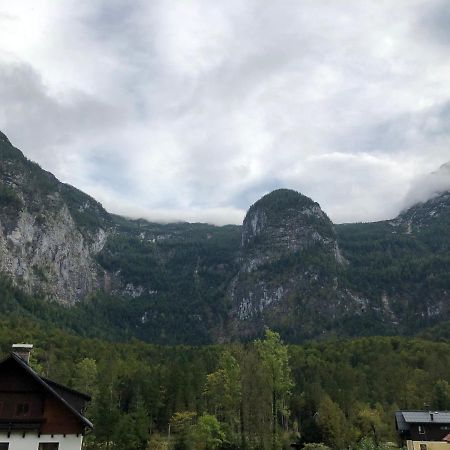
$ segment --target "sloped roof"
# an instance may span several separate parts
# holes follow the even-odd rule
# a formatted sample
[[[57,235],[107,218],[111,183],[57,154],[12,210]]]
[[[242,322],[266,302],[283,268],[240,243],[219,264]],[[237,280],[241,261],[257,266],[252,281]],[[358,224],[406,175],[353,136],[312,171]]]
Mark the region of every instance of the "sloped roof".
[[[450,411],[399,411],[395,413],[396,419],[397,427],[400,431],[409,429],[409,424],[414,423],[443,423],[450,424]]]
[[[68,387],[49,379],[45,377],[41,377],[41,379],[51,386],[59,393],[64,397],[64,392],[78,396],[82,398],[87,401],[91,401],[91,396],[82,392],[76,390]]]
[[[72,405],[64,397],[64,391],[71,393],[71,394],[79,396],[86,400],[91,400],[89,395],[79,392],[40,376],[21,358],[14,353],[12,353],[0,363],[0,365],[10,360],[14,361],[25,371],[39,384],[49,393],[58,400],[89,428],[93,428],[93,424],[85,417]]]
[[[410,427],[409,426],[405,421],[403,414],[401,411],[399,411],[395,413],[396,421],[396,425],[398,430],[401,431],[405,431],[409,430]]]

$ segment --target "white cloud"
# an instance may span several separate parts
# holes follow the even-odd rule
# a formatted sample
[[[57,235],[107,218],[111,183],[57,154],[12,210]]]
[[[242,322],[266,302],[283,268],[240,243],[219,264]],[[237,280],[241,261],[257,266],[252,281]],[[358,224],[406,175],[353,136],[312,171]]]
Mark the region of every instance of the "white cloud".
[[[450,191],[450,162],[438,168],[440,169],[429,174],[419,176],[417,178],[403,201],[402,209],[406,209],[417,203],[424,202],[427,200],[445,192]]]
[[[112,212],[145,216],[154,220],[198,220],[218,223],[241,222],[246,207],[269,190],[280,186],[295,188],[319,201],[334,221],[372,220],[392,217],[404,204],[402,200],[417,178],[450,160],[450,83],[450,62],[446,30],[448,15],[442,14],[443,1],[405,0],[388,3],[371,0],[340,2],[306,0],[209,2],[205,0],[130,2],[123,0],[101,0],[97,2],[16,0],[0,7],[0,128],[28,155],[57,176],[99,198]]]

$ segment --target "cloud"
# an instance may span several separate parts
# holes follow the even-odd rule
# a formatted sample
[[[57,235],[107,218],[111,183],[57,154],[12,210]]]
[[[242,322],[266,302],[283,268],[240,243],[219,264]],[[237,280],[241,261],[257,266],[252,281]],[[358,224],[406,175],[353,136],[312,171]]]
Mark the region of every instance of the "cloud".
[[[124,120],[122,113],[116,110],[112,106],[102,102],[82,92],[70,91],[58,96],[52,95],[40,76],[32,67],[26,64],[20,64],[0,63],[0,121],[15,145],[21,147],[29,158],[37,161],[48,170],[53,171],[64,178],[68,177],[72,170],[82,170],[82,160],[86,155],[86,150],[79,147],[83,141],[91,139],[90,145],[96,140],[96,135],[104,132]],[[72,166],[80,161],[79,167]]]
[[[439,0],[434,2],[426,3],[423,8],[418,21],[424,33],[436,43],[443,46],[447,46],[450,42],[450,30],[449,26],[450,22],[450,11],[448,4],[445,0]]]
[[[344,3],[312,0],[303,1],[233,0],[222,3],[194,0],[172,3],[169,9],[165,0],[145,1],[104,0],[82,3],[71,0],[32,2],[19,0],[0,9],[0,75],[0,127],[25,154],[59,177],[101,199],[112,212],[139,215],[155,220],[198,220],[219,223],[240,223],[248,206],[269,191],[278,187],[292,187],[316,199],[334,221],[376,220],[395,216],[404,204],[402,200],[420,176],[449,161],[450,59],[444,44],[447,20],[442,1],[400,0],[389,4],[372,0],[350,0]]]
[[[408,208],[417,203],[425,202],[427,200],[445,192],[450,192],[450,163],[446,164],[441,166],[438,170],[426,175],[419,176],[416,180],[403,201],[402,208],[403,210]]]

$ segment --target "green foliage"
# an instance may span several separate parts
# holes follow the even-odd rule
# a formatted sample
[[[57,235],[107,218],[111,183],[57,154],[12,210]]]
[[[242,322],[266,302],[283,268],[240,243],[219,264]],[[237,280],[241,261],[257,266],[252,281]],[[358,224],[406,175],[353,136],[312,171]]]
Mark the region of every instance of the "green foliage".
[[[325,395],[320,402],[316,420],[318,425],[322,432],[326,444],[335,449],[340,449],[347,448],[352,439],[349,428],[349,424],[342,409],[327,395]]]
[[[227,431],[227,440],[230,442],[238,442],[238,438],[240,422],[240,410],[242,398],[241,375],[240,365],[230,351],[226,350],[220,356],[218,367],[216,371],[207,375],[204,392],[207,402],[208,410],[214,414],[220,421]]]
[[[16,192],[10,187],[9,186],[0,184],[0,206],[5,207],[16,208],[20,208],[22,205],[22,203]]]
[[[73,385],[75,389],[84,392],[89,392],[92,397],[95,397],[97,393],[97,382],[98,372],[97,365],[95,359],[91,358],[84,358],[76,364],[75,370],[75,374],[73,380]]]
[[[385,443],[377,444],[374,440],[373,438],[367,437],[362,438],[357,444],[355,448],[357,450],[398,450],[398,448],[397,447],[392,445],[392,443]]]
[[[203,414],[199,419],[192,432],[195,449],[202,450],[214,450],[221,447],[220,446],[224,443],[225,435],[218,420],[215,416],[207,414]]]
[[[228,308],[224,300],[227,288],[237,270],[237,258],[240,236],[239,227],[216,227],[204,224],[184,224],[158,225],[141,220],[137,221],[126,221],[116,218],[121,232],[110,237],[98,260],[101,265],[110,273],[119,273],[124,285],[142,286],[144,293],[141,297],[127,302],[131,308],[135,308],[130,326],[134,326],[144,317],[144,323],[139,324],[137,336],[148,341],[159,343],[171,343],[188,342],[192,344],[202,344],[211,342],[210,332],[217,320],[222,320],[227,316]]]
[[[221,448],[274,449],[290,441],[298,431],[304,444],[322,442],[335,448],[348,445],[355,447],[395,442],[394,412],[399,409],[421,409],[425,403],[435,410],[447,403],[450,378],[450,344],[415,339],[380,337],[324,342],[286,348],[275,333],[268,332],[266,341],[242,345],[190,347],[160,347],[133,340],[128,343],[115,343],[71,335],[25,317],[14,319],[0,318],[0,351],[5,355],[13,342],[27,341],[35,344],[32,364],[45,376],[75,388],[87,388],[93,398],[87,413],[95,425],[94,432],[86,435],[85,448],[89,450],[118,449],[146,449],[151,441],[155,448],[196,448],[199,437],[207,433],[214,440],[209,444],[214,446],[218,439],[222,440]],[[278,402],[274,440],[272,400],[274,385],[277,400],[285,395],[285,405],[290,414]],[[281,379],[272,383],[267,374],[271,372]],[[290,379],[282,379],[287,372]]]
[[[328,446],[322,443],[307,443],[301,448],[304,450],[332,450]]]
[[[169,446],[169,439],[158,433],[153,433],[149,439],[149,443],[147,449],[150,450],[168,450]]]
[[[193,432],[194,431],[195,419],[198,413],[191,411],[182,411],[180,412],[176,412],[172,417],[170,421],[170,428],[173,435],[173,448],[176,450],[187,450],[194,449]]]
[[[267,384],[270,388],[272,393],[272,406],[274,425],[278,416],[280,414],[285,424],[289,416],[288,401],[294,384],[291,375],[291,369],[289,363],[288,349],[282,342],[279,334],[267,328],[264,341],[259,340],[254,343],[262,362],[262,367],[265,372],[267,379]]]
[[[445,380],[439,379],[435,384],[433,390],[433,401],[432,405],[434,409],[439,410],[450,410],[450,384]]]

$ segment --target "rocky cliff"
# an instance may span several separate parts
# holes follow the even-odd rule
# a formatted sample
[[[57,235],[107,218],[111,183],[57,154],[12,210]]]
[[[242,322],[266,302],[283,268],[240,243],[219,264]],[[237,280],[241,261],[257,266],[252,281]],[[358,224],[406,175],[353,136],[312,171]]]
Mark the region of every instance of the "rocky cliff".
[[[96,256],[102,249],[106,240],[110,223],[109,217],[98,202],[72,187],[61,183],[51,174],[42,170],[38,165],[26,159],[18,149],[14,148],[4,134],[0,133],[0,271],[9,275],[17,285],[27,292],[57,300],[61,303],[71,304],[83,298],[100,287],[103,281],[103,271],[96,261]]]
[[[261,333],[265,326],[288,330],[296,340],[315,334],[317,321],[321,322],[321,327],[336,327],[335,322],[350,314],[358,314],[364,306],[364,301],[352,294],[339,284],[338,274],[347,263],[340,249],[333,224],[317,203],[295,191],[284,189],[279,189],[265,196],[251,206],[244,220],[242,230],[242,254],[239,272],[233,281],[229,293],[232,307],[226,334],[233,336],[253,336]]]

